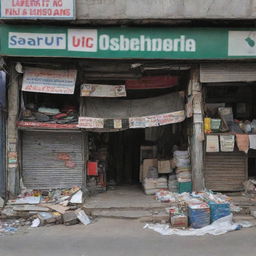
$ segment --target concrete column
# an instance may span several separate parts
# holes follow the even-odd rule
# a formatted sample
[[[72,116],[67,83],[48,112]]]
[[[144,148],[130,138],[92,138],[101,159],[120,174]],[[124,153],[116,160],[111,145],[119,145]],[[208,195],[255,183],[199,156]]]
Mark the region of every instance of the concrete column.
[[[18,130],[16,126],[16,123],[18,119],[19,109],[19,97],[18,74],[15,69],[15,65],[13,63],[10,69],[10,78],[8,88],[8,108],[7,131],[7,193],[10,198],[14,197],[18,194],[19,190],[19,175],[18,154]]]
[[[200,191],[204,189],[204,185],[203,164],[203,142],[204,138],[203,127],[203,113],[202,94],[201,85],[199,81],[199,69],[193,69],[191,72],[191,78],[190,83],[191,91],[193,99],[193,121],[192,128],[193,132],[191,140],[191,157],[192,171],[193,191]]]

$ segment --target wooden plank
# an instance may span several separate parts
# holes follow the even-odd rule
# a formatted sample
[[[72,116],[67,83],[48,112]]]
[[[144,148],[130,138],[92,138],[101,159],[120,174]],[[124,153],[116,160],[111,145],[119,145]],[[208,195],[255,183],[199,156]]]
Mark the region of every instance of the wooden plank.
[[[69,210],[70,207],[66,207],[58,204],[41,204],[41,206],[46,207],[53,210],[58,212],[62,214],[63,214],[68,210]]]

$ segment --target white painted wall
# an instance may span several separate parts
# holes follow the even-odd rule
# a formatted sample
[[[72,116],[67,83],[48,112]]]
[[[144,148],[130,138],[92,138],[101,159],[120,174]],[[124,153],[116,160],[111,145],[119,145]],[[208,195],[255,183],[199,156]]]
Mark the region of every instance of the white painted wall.
[[[256,17],[256,0],[77,0],[77,16],[78,20],[107,19],[111,20],[128,19],[252,19]]]

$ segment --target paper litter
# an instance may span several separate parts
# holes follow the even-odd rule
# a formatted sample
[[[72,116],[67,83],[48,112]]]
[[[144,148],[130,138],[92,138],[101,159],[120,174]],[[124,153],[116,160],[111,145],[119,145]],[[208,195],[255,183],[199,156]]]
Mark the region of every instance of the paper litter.
[[[39,227],[40,223],[40,219],[39,218],[35,218],[37,219],[34,219],[31,225],[32,228]]]
[[[166,224],[146,224],[143,229],[150,229],[155,231],[161,234],[162,235],[170,235],[191,236],[202,236],[207,234],[214,235],[220,235],[226,233],[230,231],[238,230],[242,228],[247,228],[252,226],[252,224],[248,222],[243,222],[233,223],[232,220],[233,216],[231,214],[227,216],[219,219],[209,225],[199,229],[192,229],[192,228],[185,230],[170,228],[170,226]]]

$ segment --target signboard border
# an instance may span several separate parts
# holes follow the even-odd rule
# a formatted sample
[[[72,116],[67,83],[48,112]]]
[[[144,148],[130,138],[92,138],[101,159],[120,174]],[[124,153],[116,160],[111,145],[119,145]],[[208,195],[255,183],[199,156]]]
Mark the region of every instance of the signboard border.
[[[245,31],[249,33],[252,31],[256,32],[256,28],[231,28],[187,27],[172,28],[158,27],[148,27],[143,29],[142,27],[128,27],[124,29],[120,27],[84,27],[83,30],[97,30],[97,40],[104,36],[109,38],[108,40],[112,38],[116,39],[123,38],[130,40],[142,37],[148,37],[153,40],[158,38],[162,40],[168,39],[173,40],[180,40],[181,35],[186,35],[187,38],[191,38],[197,43],[196,47],[196,51],[173,50],[168,52],[159,50],[155,51],[147,50],[114,50],[110,48],[104,49],[98,48],[96,52],[84,50],[78,51],[69,50],[68,45],[68,29],[78,29],[74,26],[57,26],[21,25],[0,24],[1,44],[0,55],[5,56],[36,57],[74,58],[101,59],[137,59],[160,60],[231,60],[256,59],[256,55],[234,56],[228,55],[228,46],[229,40],[228,33],[231,31]],[[60,33],[66,34],[66,38],[67,42],[66,49],[52,49],[48,50],[37,48],[39,49],[11,48],[9,46],[9,32],[18,33],[40,33],[43,35],[49,33],[57,34]]]

